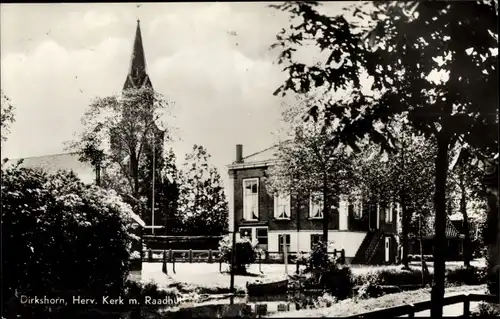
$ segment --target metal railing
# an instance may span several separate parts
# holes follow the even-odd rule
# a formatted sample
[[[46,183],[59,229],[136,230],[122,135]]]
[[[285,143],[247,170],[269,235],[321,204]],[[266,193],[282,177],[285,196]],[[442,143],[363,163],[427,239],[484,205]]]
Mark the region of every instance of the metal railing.
[[[427,310],[430,310],[432,306],[432,301],[426,301],[392,307],[363,313],[347,317],[345,318],[356,318],[395,317],[408,316],[408,318],[414,318],[416,313]],[[463,318],[470,318],[470,302],[480,302],[499,303],[499,296],[482,294],[461,294],[452,296],[444,297],[443,306],[446,306],[456,304],[463,303]]]

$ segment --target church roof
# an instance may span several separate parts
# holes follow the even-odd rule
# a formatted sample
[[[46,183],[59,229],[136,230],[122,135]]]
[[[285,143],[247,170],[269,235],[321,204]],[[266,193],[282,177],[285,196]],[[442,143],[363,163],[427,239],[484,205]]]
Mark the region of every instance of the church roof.
[[[90,184],[95,181],[95,173],[94,169],[90,164],[79,161],[79,155],[76,153],[64,153],[60,154],[48,155],[15,159],[9,159],[5,165],[8,166],[15,165],[19,160],[23,160],[19,167],[28,168],[39,168],[50,174],[54,174],[61,170],[72,171],[85,183]]]
[[[140,26],[140,22],[141,21],[137,20],[137,25],[135,37],[133,46],[132,51],[131,60],[129,70],[123,89],[126,90],[132,88],[148,87],[152,87],[152,84],[147,74],[146,67],[146,62],[141,30]]]

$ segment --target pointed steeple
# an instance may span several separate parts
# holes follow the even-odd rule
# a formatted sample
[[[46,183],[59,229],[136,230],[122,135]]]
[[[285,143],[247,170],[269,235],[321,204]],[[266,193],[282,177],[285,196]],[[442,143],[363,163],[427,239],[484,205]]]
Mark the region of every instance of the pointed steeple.
[[[133,46],[131,59],[129,71],[124,86],[124,90],[131,88],[139,88],[145,86],[152,87],[149,77],[146,71],[146,63],[144,51],[141,30],[140,25],[140,21],[138,18],[134,43]]]

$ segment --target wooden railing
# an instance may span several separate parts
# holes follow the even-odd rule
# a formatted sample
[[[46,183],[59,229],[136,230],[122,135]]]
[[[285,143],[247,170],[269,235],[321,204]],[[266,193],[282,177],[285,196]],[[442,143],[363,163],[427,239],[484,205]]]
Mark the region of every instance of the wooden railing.
[[[358,263],[356,264],[364,263],[366,260],[365,255],[368,248],[372,242],[374,237],[376,236],[377,232],[373,230],[369,230],[366,235],[358,249],[353,259],[352,258],[352,263]]]
[[[365,263],[369,264],[376,253],[378,248],[380,244],[380,242],[384,234],[377,230],[373,237],[373,238],[370,244],[365,253]]]
[[[386,318],[406,316],[406,315],[410,318],[414,318],[416,313],[431,309],[432,303],[429,299],[428,301],[426,301],[387,308],[364,313],[347,317],[345,318],[373,318],[377,317]],[[444,299],[443,305],[446,306],[456,304],[463,303],[463,318],[470,318],[470,302],[480,302],[499,303],[499,296],[480,294],[460,294],[462,295],[457,295],[446,297]]]
[[[206,262],[211,263],[220,261],[220,254],[218,250],[167,250],[145,249],[142,254],[142,258],[143,262],[163,262],[165,254],[166,256],[166,261],[170,263],[173,262],[188,262],[186,263]],[[258,254],[257,259],[255,263],[284,263],[284,253],[275,251],[265,251],[261,254]],[[336,249],[332,252],[328,252],[329,255],[332,255],[340,258],[340,263],[345,263],[345,249],[338,250]],[[295,252],[288,252],[288,259],[290,263],[294,263],[298,254]],[[301,252],[302,255],[305,252]]]
[[[162,262],[165,254],[167,262],[185,262],[191,263],[196,262],[206,262],[210,263],[214,262],[218,262],[220,258],[218,250],[158,250],[148,249],[143,251],[142,258],[144,262]]]

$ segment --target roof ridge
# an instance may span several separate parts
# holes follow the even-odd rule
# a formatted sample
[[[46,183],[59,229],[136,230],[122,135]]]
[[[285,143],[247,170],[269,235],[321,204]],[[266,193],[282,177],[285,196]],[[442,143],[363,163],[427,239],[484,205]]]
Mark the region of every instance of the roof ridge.
[[[246,156],[244,158],[243,156],[243,160],[252,156],[254,156],[260,154],[277,146],[279,145],[277,144],[275,144],[267,148],[262,150]]]
[[[36,158],[47,157],[63,155],[75,155],[79,153],[75,151],[73,152],[66,152],[51,154],[35,156],[24,157],[16,158],[8,158],[9,162],[11,160],[22,160]]]

